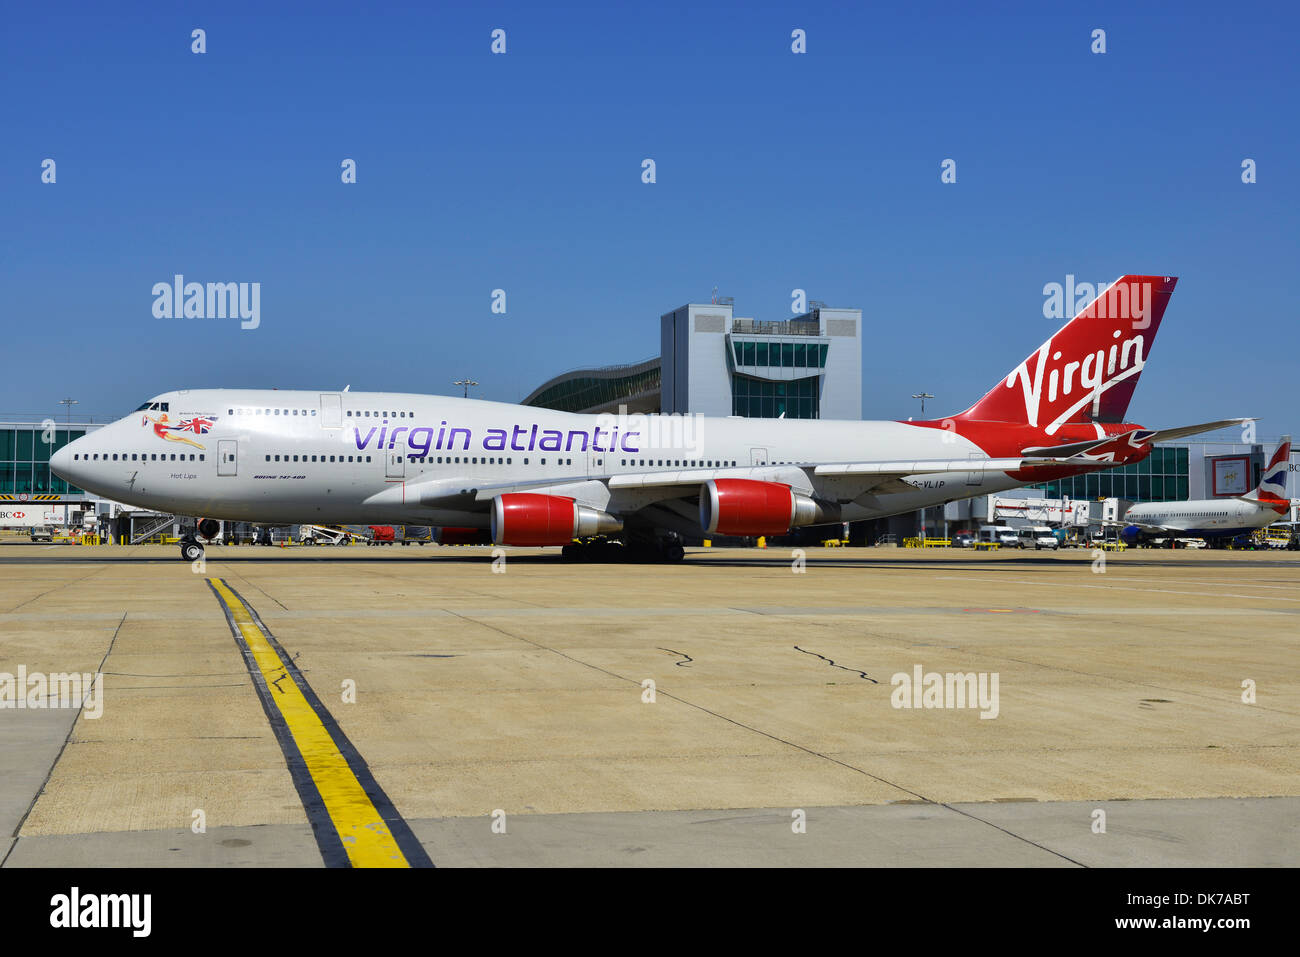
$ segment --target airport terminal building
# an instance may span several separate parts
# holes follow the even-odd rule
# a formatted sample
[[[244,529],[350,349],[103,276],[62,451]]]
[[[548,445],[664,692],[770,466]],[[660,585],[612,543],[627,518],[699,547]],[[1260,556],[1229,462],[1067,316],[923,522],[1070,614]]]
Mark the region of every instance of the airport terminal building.
[[[821,305],[789,320],[767,321],[734,317],[732,303],[688,304],[661,316],[661,412],[762,418],[861,419],[861,309],[832,309]]]
[[[81,490],[70,486],[49,469],[49,459],[55,452],[99,426],[89,423],[53,423],[52,419],[41,422],[0,422],[0,502],[41,500],[46,501],[84,500],[85,496]]]
[[[634,364],[574,370],[549,379],[523,399],[521,404],[584,413],[617,412],[621,405],[629,412],[691,413],[712,416],[861,419],[862,310],[831,308],[815,302],[809,311],[787,320],[767,321],[735,317],[733,301],[724,299],[704,304],[687,304],[660,317],[660,355]]]

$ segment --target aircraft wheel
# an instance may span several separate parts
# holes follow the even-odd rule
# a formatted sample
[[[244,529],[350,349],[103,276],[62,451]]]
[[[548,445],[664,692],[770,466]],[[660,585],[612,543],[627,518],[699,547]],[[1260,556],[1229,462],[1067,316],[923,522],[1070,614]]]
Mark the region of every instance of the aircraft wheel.
[[[203,557],[204,551],[201,545],[195,542],[186,542],[181,544],[181,559],[187,562],[193,562]]]
[[[677,563],[683,561],[685,552],[682,545],[677,542],[670,542],[665,545],[662,550],[663,560],[668,563]]]

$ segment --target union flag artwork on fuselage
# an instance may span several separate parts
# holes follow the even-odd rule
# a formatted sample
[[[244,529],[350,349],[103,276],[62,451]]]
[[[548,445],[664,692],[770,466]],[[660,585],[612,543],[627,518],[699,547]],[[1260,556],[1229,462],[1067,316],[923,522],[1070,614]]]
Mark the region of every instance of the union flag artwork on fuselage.
[[[179,423],[170,423],[168,413],[162,413],[156,418],[147,414],[143,416],[141,425],[145,427],[151,426],[155,435],[164,440],[186,444],[203,451],[204,446],[180,433],[199,435],[207,434],[215,423],[215,419],[204,416],[183,417]]]

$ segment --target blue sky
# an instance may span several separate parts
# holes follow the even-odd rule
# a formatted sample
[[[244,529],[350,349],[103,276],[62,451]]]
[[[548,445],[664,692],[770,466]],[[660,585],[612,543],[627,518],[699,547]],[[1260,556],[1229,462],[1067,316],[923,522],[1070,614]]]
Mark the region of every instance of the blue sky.
[[[1298,236],[1296,13],[1284,6],[1236,8],[1215,4],[930,4],[903,10],[854,4],[426,5],[313,4],[310,8],[223,4],[22,6],[7,12],[0,66],[0,280],[4,295],[0,413],[60,414],[59,397],[77,397],[77,411],[114,416],[169,388],[232,386],[457,393],[451,381],[472,375],[480,397],[514,402],[552,374],[577,366],[635,361],[658,353],[658,315],[713,292],[736,297],[736,314],[771,320],[789,316],[791,291],[865,312],[864,416],[897,419],[917,412],[912,392],[935,393],[927,412],[964,409],[1056,328],[1042,313],[1044,283],[1145,272],[1182,277],[1129,415],[1152,426],[1258,414],[1261,438],[1296,428]],[[261,282],[261,328],[241,332],[237,320],[155,319],[151,287],[178,272],[190,280]],[[490,54],[490,32],[506,29],[507,54]],[[790,53],[792,29],[807,31],[808,53]],[[1092,29],[1106,29],[1107,53],[1090,53]],[[357,161],[357,184],[339,182],[344,158]],[[939,182],[943,159],[957,161],[957,183]],[[207,53],[190,53],[193,28],[206,30]],[[1241,161],[1256,160],[1258,183],[1241,183]],[[57,183],[40,183],[43,159],[57,161]],[[491,313],[494,288],[507,290],[507,314]],[[655,159],[657,183],[641,183],[641,161]]]

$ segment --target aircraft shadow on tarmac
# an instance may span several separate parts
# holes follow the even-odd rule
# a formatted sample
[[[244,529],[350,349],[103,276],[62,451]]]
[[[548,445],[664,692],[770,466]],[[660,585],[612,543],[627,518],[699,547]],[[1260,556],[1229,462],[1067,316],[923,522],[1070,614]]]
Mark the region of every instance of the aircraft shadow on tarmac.
[[[977,560],[955,561],[918,556],[877,559],[818,558],[815,550],[805,550],[805,563],[811,567],[865,569],[913,568],[972,573],[1000,568],[1090,567],[1094,560],[1090,552],[1081,552],[1079,557],[989,556]],[[281,554],[274,555],[208,553],[207,562],[237,564],[276,563],[299,564],[312,563],[381,564],[395,561],[464,564],[489,564],[495,559],[489,550],[457,550],[453,553],[440,552],[393,555],[389,552],[339,555]],[[1293,568],[1297,562],[1261,559],[1181,561],[1129,556],[1113,561],[1116,568]],[[684,562],[696,572],[711,568],[778,568],[790,566],[792,548],[772,548],[781,555],[716,558],[697,550],[688,550]],[[0,564],[55,564],[70,561],[110,562],[124,564],[183,564],[181,558],[166,556],[86,556],[85,560],[67,556],[35,556],[29,554],[0,556]],[[534,565],[643,566],[663,563],[631,559],[569,561],[555,554],[517,554],[505,551],[509,564]]]

